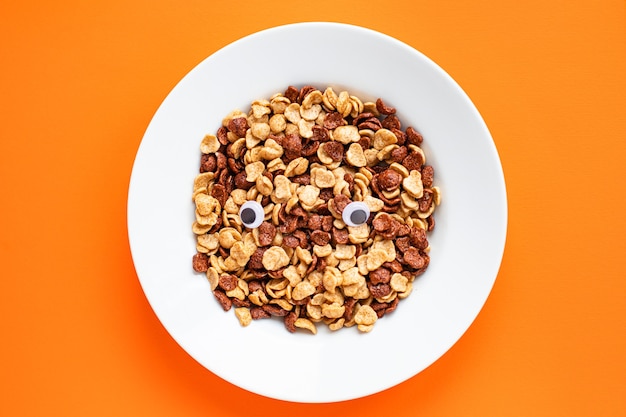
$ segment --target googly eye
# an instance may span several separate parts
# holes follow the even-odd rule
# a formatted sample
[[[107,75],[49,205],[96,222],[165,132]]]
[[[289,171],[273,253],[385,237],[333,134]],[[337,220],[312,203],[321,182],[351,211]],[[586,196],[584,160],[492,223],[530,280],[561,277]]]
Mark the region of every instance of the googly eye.
[[[342,218],[345,224],[352,227],[359,226],[366,223],[370,215],[370,211],[368,207],[365,203],[361,202],[350,202],[344,209],[342,214]]]
[[[259,227],[263,221],[265,215],[262,205],[255,201],[246,201],[241,207],[239,213],[240,218],[242,222],[245,227],[253,229]]]

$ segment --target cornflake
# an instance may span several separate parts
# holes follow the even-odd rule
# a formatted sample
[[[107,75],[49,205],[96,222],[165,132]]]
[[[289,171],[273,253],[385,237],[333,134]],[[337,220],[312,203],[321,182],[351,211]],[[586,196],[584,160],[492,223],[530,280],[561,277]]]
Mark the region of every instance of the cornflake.
[[[434,215],[442,200],[442,191],[435,183],[434,168],[428,164],[422,146],[424,138],[413,126],[404,127],[394,108],[379,99],[368,101],[341,89],[290,86],[284,92],[252,101],[245,111],[233,110],[222,119],[218,130],[204,135],[200,141],[200,169],[193,182],[192,195],[194,214],[191,230],[197,242],[192,264],[194,270],[205,275],[217,302],[226,311],[232,309],[241,326],[249,326],[253,321],[272,317],[282,320],[287,331],[317,334],[319,326],[326,326],[332,332],[353,327],[364,333],[372,331],[378,320],[396,310],[398,303],[411,294],[416,279],[426,271],[430,261],[431,247],[427,237],[435,228]],[[257,229],[248,229],[239,216],[242,205],[250,200],[261,204],[263,221]],[[365,205],[367,212],[354,214],[353,202]]]

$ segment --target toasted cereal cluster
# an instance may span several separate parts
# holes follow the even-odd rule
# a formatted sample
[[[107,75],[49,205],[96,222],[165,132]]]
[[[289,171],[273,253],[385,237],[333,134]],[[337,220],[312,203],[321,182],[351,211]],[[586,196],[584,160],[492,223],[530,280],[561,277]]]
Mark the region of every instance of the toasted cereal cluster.
[[[338,94],[329,87],[323,91],[312,86],[299,89],[291,86],[267,100],[255,100],[247,113],[236,110],[225,117],[215,135],[207,133],[200,145],[201,154],[200,171],[194,182],[195,220],[192,227],[197,239],[197,250],[192,263],[195,271],[205,273],[215,297],[226,312],[233,308],[241,325],[246,326],[254,319],[282,317],[288,332],[301,328],[317,334],[317,324],[324,323],[332,330],[353,326],[368,333],[379,318],[395,310],[399,302],[411,293],[414,280],[428,268],[430,248],[427,235],[435,226],[433,214],[440,201],[440,191],[433,183],[433,167],[426,164],[421,135],[411,127],[403,129],[395,109],[381,101],[365,102],[345,91]]]

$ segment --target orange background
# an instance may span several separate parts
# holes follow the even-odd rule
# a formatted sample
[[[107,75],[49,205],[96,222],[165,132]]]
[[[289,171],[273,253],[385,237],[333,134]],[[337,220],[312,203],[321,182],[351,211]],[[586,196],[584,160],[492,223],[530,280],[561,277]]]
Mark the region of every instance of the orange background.
[[[0,173],[2,197],[0,208],[1,318],[2,323],[0,409],[1,416],[243,416],[340,415],[349,416],[626,416],[626,311],[624,158],[626,154],[626,13],[624,0],[436,1],[339,2],[333,1],[250,1],[96,0],[44,2],[2,2],[0,9]],[[405,383],[369,397],[335,404],[293,404],[261,397],[224,382],[191,359],[162,328],[143,295],[132,264],[126,231],[126,197],[134,156],[148,123],[162,100],[185,73],[210,54],[238,38],[271,26],[313,20],[339,21],[369,27],[395,37],[419,49],[447,70],[467,92],[483,115],[499,150],[508,187],[509,221],[507,245],[497,282],[482,312],[463,338],[435,364]]]

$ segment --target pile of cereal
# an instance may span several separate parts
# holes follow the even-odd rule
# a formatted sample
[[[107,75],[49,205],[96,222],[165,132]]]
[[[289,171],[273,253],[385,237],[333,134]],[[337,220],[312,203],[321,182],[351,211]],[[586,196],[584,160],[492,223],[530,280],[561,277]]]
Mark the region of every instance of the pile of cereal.
[[[241,325],[246,326],[254,319],[282,317],[287,330],[306,329],[315,335],[318,323],[325,323],[332,330],[356,325],[361,332],[369,332],[379,318],[395,310],[399,301],[410,295],[414,280],[428,268],[430,248],[427,235],[435,226],[433,214],[440,201],[440,191],[433,183],[433,167],[426,164],[421,135],[411,127],[403,129],[395,109],[381,101],[365,102],[343,90],[338,94],[330,87],[323,91],[309,85],[300,89],[290,86],[284,93],[253,102],[247,113],[236,110],[226,116],[216,134],[206,134],[201,143],[200,174],[195,178],[193,196],[196,218],[192,228],[197,238],[197,252],[193,257],[193,270],[206,273],[215,297],[225,311],[233,308]]]

